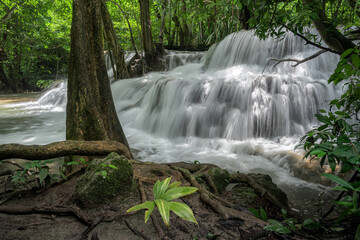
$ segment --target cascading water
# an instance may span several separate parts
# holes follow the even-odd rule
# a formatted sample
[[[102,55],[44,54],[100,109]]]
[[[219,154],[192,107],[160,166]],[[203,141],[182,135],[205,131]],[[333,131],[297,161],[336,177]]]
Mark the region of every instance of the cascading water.
[[[277,62],[271,62],[269,58],[303,58],[315,53],[316,49],[310,46],[305,46],[302,40],[288,33],[281,42],[270,38],[262,42],[249,31],[243,31],[230,35],[211,49],[202,63],[187,63],[167,72],[150,73],[140,78],[117,81],[112,84],[113,95],[119,117],[135,156],[140,159],[155,162],[198,161],[202,163],[212,163],[232,171],[251,172],[259,172],[269,174],[278,185],[288,193],[290,199],[295,199],[297,195],[306,192],[306,197],[302,202],[316,194],[323,186],[319,184],[321,180],[316,170],[306,170],[310,166],[302,159],[301,150],[293,151],[300,137],[316,123],[313,115],[321,108],[326,107],[326,103],[337,95],[337,90],[332,86],[327,84],[327,80],[337,64],[338,57],[332,54],[323,54],[316,59],[302,64],[295,68],[291,67],[291,61],[278,64],[276,68],[271,67]],[[1,114],[0,121],[4,122],[9,119],[8,113],[15,109],[11,117],[21,119],[25,116],[34,116],[30,121],[41,122],[40,126],[29,127],[9,122],[0,128],[1,143],[17,142],[22,143],[42,143],[64,139],[65,125],[65,116],[64,112],[50,114],[41,110],[31,112],[25,109],[46,105],[49,101],[46,94],[35,103],[30,103],[20,111],[14,105],[8,106],[8,110],[0,109],[5,115]],[[64,109],[64,101],[59,102],[53,105]],[[59,99],[67,97],[64,91]],[[67,89],[65,84],[58,89]],[[29,140],[32,132],[33,139]],[[24,140],[23,135],[29,136]]]

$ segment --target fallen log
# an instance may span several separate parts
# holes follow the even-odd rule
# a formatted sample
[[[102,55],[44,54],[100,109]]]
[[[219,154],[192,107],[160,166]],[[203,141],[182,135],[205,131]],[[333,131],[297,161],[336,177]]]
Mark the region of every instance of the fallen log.
[[[0,160],[15,158],[18,158],[30,160],[42,160],[60,157],[73,155],[88,156],[103,156],[107,155],[112,152],[115,152],[128,158],[128,159],[132,159],[132,155],[128,149],[125,145],[119,142],[115,141],[90,141],[70,140],[66,140],[68,141],[63,141],[51,143],[46,145],[33,145],[11,144],[6,144],[0,145]]]

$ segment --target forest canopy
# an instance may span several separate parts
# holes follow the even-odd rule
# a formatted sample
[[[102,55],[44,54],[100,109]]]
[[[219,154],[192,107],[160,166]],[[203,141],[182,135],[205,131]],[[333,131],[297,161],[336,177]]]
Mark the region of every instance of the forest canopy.
[[[300,35],[308,40],[310,44],[322,45],[325,49],[324,41],[333,52],[341,53],[337,47],[330,46],[332,41],[346,42],[349,38],[347,45],[359,37],[360,13],[358,0],[338,1],[261,1],[239,0],[216,0],[212,1],[204,0],[150,0],[149,5],[152,38],[156,47],[171,49],[188,50],[205,50],[231,33],[244,29],[254,29],[259,37],[274,36],[280,37],[288,30]],[[72,1],[48,0],[41,1],[33,0],[1,0],[0,5],[0,16],[1,20],[0,37],[0,92],[22,92],[28,90],[38,90],[45,87],[53,80],[59,79],[67,74],[70,46],[70,32],[72,9]],[[141,15],[141,1],[135,0],[109,0],[106,1],[120,45],[127,51],[142,50]],[[316,27],[319,22],[327,23],[323,26],[317,26],[321,36],[305,31],[309,27]],[[341,29],[341,33],[333,33],[335,29]],[[334,41],[333,34],[337,35]]]

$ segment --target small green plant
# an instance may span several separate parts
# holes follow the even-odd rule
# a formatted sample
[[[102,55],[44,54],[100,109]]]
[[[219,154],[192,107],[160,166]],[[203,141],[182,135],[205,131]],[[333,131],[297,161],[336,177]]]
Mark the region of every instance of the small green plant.
[[[260,219],[269,223],[270,224],[266,226],[265,225],[264,230],[276,232],[282,234],[290,234],[290,233],[302,230],[302,228],[311,229],[318,229],[322,227],[319,223],[312,219],[307,219],[302,222],[304,223],[299,224],[297,219],[293,218],[288,218],[286,210],[282,209],[281,210],[284,220],[281,222],[277,220],[273,219],[268,219],[267,215],[265,211],[261,206],[259,210],[257,210],[253,208],[249,208],[249,209],[254,215],[256,217]]]
[[[261,206],[259,210],[257,210],[253,208],[249,208],[250,212],[256,217],[264,221],[267,221],[268,219],[267,215],[265,211]]]
[[[170,201],[190,194],[191,194],[197,191],[198,189],[194,187],[179,187],[182,183],[177,181],[170,184],[171,176],[162,181],[157,181],[153,187],[154,201],[147,201],[141,204],[134,206],[126,211],[129,212],[143,209],[147,209],[145,212],[145,223],[147,222],[151,214],[156,206],[157,206],[160,214],[166,226],[169,227],[170,214],[170,210],[172,211],[181,218],[188,221],[198,224],[194,216],[193,212],[189,206],[183,203],[176,202]]]
[[[113,169],[117,169],[115,170],[119,169],[115,166],[111,164],[109,164],[101,163],[101,166],[106,169],[104,169],[101,171],[96,173],[99,174],[103,177],[104,180],[107,177],[108,173],[107,169],[111,168]]]
[[[32,169],[34,170],[34,174],[38,176],[38,181],[40,185],[44,184],[44,180],[48,177],[52,179],[58,178],[58,174],[53,174],[51,175],[49,171],[49,167],[46,165],[53,162],[55,160],[47,160],[43,161],[35,160],[37,161],[28,162],[23,165],[24,169],[21,171],[17,171],[12,177],[12,182],[17,183],[25,183],[27,178],[28,171]]]
[[[332,174],[323,174],[323,175],[339,185],[333,188],[333,190],[343,191],[347,193],[340,201],[336,201],[336,204],[344,207],[338,221],[340,221],[345,218],[343,217],[354,216],[360,216],[359,200],[360,186],[360,182],[348,182],[337,176]],[[357,168],[358,170],[359,172],[359,168]]]

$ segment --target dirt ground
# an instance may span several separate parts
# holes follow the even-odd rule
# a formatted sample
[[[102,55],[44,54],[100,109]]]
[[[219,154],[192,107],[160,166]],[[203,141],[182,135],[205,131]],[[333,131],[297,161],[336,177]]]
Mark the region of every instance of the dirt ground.
[[[172,166],[147,163],[133,163],[134,175],[134,185],[130,195],[126,196],[119,195],[109,200],[105,198],[103,203],[94,208],[85,208],[74,200],[73,195],[77,181],[81,175],[81,171],[67,181],[62,182],[47,189],[33,189],[14,194],[9,192],[0,196],[0,239],[8,240],[47,239],[55,240],[76,239],[108,240],[113,239],[174,239],[178,240],[185,239],[195,240],[206,239],[243,239],[247,240],[254,239],[351,239],[352,233],[332,234],[319,235],[319,233],[301,235],[294,233],[287,235],[272,233],[262,229],[267,223],[253,216],[247,209],[251,206],[258,209],[261,205],[269,213],[269,217],[276,217],[279,208],[269,201],[268,195],[254,191],[258,196],[250,205],[243,199],[236,197],[235,191],[227,190],[217,196],[213,196],[210,190],[199,191],[193,194],[179,199],[179,201],[189,205],[193,211],[199,225],[182,220],[171,212],[170,219],[170,228],[166,227],[156,209],[147,223],[144,223],[144,211],[126,213],[127,209],[146,200],[152,200],[152,188],[156,180],[172,176],[172,181],[180,181],[189,187],[192,180],[186,178],[177,167],[188,167],[190,173],[194,175],[209,166],[198,165],[194,168],[187,164]],[[229,215],[225,219],[218,208],[223,208]],[[212,201],[206,202],[206,194]],[[226,202],[232,204],[226,207]]]

